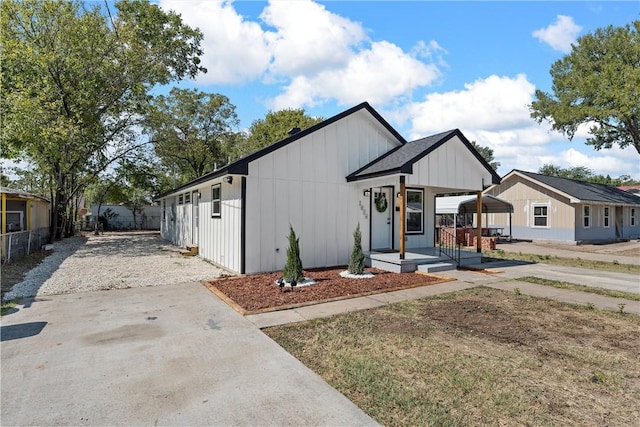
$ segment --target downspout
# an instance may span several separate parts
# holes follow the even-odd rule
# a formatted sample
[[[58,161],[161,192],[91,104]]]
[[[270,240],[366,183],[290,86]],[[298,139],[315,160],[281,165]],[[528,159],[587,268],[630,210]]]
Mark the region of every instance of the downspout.
[[[476,208],[477,216],[476,244],[476,249],[477,253],[482,253],[482,243],[481,239],[482,235],[482,191],[478,191],[477,196],[477,204]]]
[[[399,200],[400,208],[399,223],[400,228],[399,239],[400,239],[399,246],[399,259],[401,260],[405,259],[405,233],[406,211],[405,195],[406,191],[405,178],[402,174],[400,177],[400,195]]]

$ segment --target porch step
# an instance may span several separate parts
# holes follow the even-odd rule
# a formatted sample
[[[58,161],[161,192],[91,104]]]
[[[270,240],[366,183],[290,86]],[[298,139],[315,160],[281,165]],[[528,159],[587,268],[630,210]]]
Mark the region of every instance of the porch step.
[[[196,245],[187,245],[186,248],[187,249],[179,252],[184,256],[197,256],[198,254],[198,246]]]
[[[437,263],[422,264],[417,266],[417,270],[424,273],[432,273],[436,272],[454,270],[457,268],[456,263],[452,262],[439,262]]]

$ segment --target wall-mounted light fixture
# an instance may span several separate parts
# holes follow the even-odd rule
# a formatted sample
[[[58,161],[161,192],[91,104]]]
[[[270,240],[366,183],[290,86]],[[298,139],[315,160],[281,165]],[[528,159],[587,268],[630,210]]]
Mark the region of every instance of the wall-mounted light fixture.
[[[233,180],[233,176],[226,176],[224,179],[225,182],[229,184],[232,184]]]
[[[363,196],[366,197],[370,197],[370,191],[369,189],[365,189],[363,193]]]

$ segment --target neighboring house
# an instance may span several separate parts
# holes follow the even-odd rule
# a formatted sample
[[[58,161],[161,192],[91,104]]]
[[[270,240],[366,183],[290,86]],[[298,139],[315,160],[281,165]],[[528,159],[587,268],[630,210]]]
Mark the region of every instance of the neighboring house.
[[[519,239],[544,240],[571,243],[601,242],[640,237],[640,198],[634,195],[610,186],[539,174],[517,170],[513,170],[502,178],[502,182],[486,190],[485,194],[499,197],[511,203],[514,207],[512,222],[512,238]],[[506,215],[495,214],[494,224],[506,226],[508,219]]]
[[[49,235],[50,213],[50,203],[47,199],[22,191],[4,187],[0,187],[1,203],[1,209],[0,218],[2,238],[2,258],[6,260],[19,258],[34,250],[38,249],[47,242]]]
[[[630,186],[622,186],[616,187],[619,189],[635,195],[640,197],[640,185],[632,185]]]
[[[402,260],[407,249],[434,247],[435,196],[440,193],[481,192],[486,186],[500,182],[498,177],[458,129],[408,142],[367,103],[363,103],[320,123],[157,197],[162,207],[161,236],[179,246],[198,245],[200,256],[235,273],[254,273],[281,270],[286,262],[287,238],[291,225],[299,236],[301,256],[304,268],[347,265],[352,247],[354,230],[360,223],[363,249],[386,251],[397,250]]]
[[[100,206],[100,217],[103,217],[106,225],[105,230],[113,231],[124,230],[160,230],[160,206],[155,206],[149,205],[144,207],[142,211],[136,211],[135,220],[132,210],[123,205],[112,205],[104,204]],[[93,225],[98,218],[98,205],[91,205],[91,222]]]

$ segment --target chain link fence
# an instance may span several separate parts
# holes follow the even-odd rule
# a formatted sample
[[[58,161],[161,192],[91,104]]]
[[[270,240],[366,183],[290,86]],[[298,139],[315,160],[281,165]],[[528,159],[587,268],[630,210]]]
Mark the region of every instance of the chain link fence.
[[[0,235],[2,254],[2,263],[9,263],[20,259],[35,251],[41,250],[48,241],[49,235],[49,231],[48,227],[44,227],[31,230],[1,234]]]

